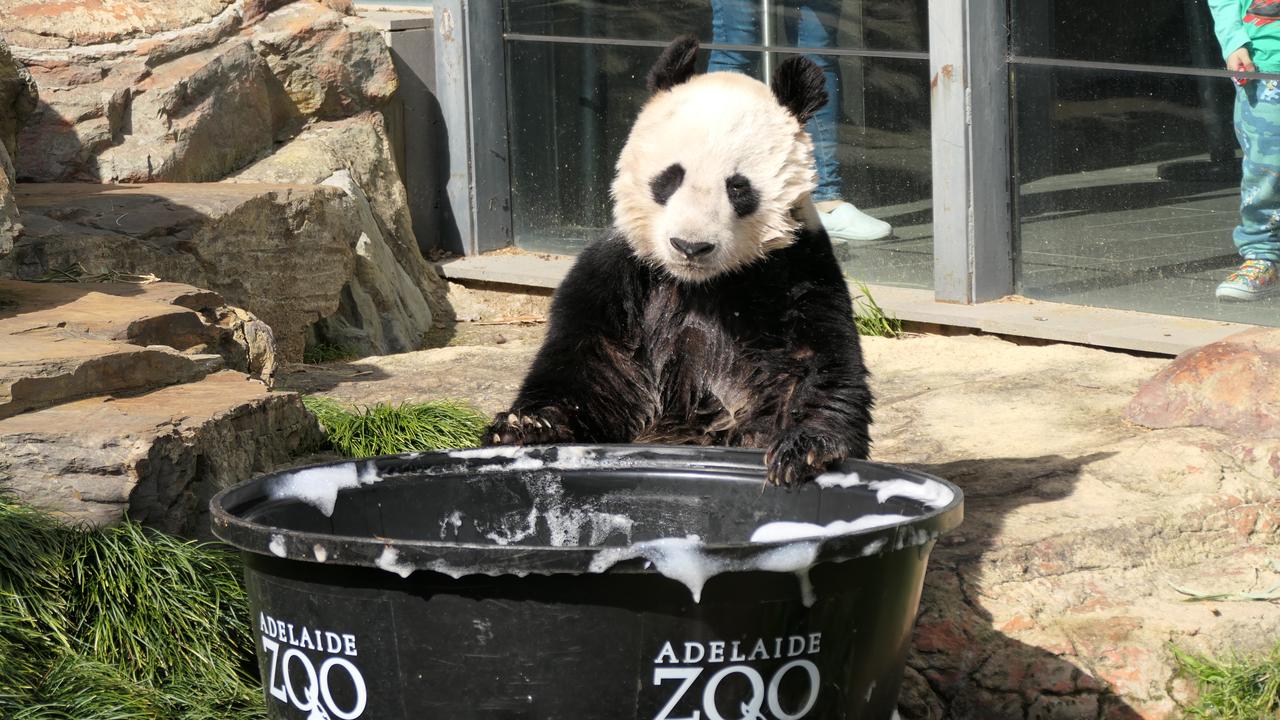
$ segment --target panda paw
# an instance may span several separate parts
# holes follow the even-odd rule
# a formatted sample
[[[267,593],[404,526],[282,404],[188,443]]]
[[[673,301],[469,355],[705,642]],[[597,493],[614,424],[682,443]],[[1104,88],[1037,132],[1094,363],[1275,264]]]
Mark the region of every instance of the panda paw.
[[[832,439],[797,431],[788,433],[774,442],[768,450],[765,457],[767,472],[766,482],[774,485],[792,487],[811,481],[834,464],[849,457],[850,451],[846,444]]]
[[[566,414],[554,406],[535,409],[515,410],[498,414],[484,435],[485,445],[537,445],[572,442],[574,438]]]

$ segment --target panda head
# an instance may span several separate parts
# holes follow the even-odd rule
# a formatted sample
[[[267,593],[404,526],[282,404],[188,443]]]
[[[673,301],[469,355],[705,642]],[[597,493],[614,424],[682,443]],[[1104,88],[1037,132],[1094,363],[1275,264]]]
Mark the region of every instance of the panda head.
[[[663,269],[682,282],[699,283],[744,267],[792,243],[815,182],[813,148],[803,124],[827,101],[822,71],[810,60],[797,56],[782,62],[773,76],[772,88],[746,74],[721,72],[694,75],[698,41],[690,36],[679,38],[666,48],[647,78],[653,95],[643,107],[622,150],[612,186],[614,222],[639,257]]]

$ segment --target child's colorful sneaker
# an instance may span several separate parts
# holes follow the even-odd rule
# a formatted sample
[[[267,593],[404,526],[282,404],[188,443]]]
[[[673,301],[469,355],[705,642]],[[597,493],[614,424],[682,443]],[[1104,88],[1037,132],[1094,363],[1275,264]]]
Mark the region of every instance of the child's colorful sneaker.
[[[1267,297],[1280,291],[1280,273],[1277,269],[1277,263],[1265,260],[1248,259],[1223,282],[1217,287],[1216,296],[1219,300],[1234,301],[1253,301]]]

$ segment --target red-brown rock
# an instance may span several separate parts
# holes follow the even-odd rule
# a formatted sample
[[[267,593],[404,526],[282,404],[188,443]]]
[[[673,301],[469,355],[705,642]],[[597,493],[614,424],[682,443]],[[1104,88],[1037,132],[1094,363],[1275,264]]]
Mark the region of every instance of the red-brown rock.
[[[1136,423],[1152,428],[1203,426],[1246,437],[1265,438],[1280,438],[1280,329],[1257,328],[1234,335],[1223,340],[1185,353],[1143,385],[1128,407],[1127,417]]]

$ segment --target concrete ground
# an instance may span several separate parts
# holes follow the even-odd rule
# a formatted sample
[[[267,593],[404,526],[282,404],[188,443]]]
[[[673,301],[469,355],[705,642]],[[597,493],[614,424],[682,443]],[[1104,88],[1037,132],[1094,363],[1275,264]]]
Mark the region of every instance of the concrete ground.
[[[902,700],[903,718],[1172,718],[1193,690],[1177,677],[1170,644],[1211,653],[1264,651],[1280,639],[1280,610],[1268,602],[1191,601],[1176,589],[1221,593],[1265,590],[1279,581],[1271,560],[1280,554],[1280,440],[1248,441],[1203,428],[1149,430],[1124,420],[1123,409],[1141,384],[1169,361],[1068,345],[1019,345],[989,336],[865,338],[863,342],[877,398],[873,460],[915,466],[958,483],[966,492],[966,521],[933,550]],[[333,365],[296,367],[282,376],[281,385],[359,403],[456,397],[470,400],[488,413],[505,409],[541,339],[541,324],[501,324],[502,316],[528,318],[538,307],[487,308],[482,301],[471,315],[488,324],[460,324],[450,347]]]

